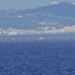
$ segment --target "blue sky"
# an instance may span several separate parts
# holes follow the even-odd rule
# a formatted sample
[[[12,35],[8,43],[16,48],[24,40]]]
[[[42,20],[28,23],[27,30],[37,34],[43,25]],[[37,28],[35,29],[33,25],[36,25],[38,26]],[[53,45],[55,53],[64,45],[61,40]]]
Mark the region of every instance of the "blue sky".
[[[64,1],[71,2],[75,2],[75,0],[0,0],[0,10],[9,9],[22,9],[35,8],[37,7],[49,5],[50,3],[55,1],[60,2]]]

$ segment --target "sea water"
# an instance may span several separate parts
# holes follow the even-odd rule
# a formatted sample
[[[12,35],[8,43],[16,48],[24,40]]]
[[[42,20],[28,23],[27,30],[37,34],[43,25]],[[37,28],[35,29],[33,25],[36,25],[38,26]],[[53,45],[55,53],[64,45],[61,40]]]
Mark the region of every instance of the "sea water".
[[[74,36],[54,36],[56,35],[50,36],[52,35],[48,36],[43,36],[45,35],[41,36],[40,35],[38,36],[30,36],[30,37],[26,35],[27,36],[0,36],[0,75],[75,75],[75,41]],[[42,39],[39,39],[40,38]]]

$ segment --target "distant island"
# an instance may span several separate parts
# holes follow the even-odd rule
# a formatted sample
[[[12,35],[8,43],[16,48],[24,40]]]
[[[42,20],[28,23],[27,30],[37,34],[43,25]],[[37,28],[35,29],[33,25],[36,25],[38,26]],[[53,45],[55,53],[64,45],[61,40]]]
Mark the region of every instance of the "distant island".
[[[18,35],[33,34],[60,34],[71,33],[75,33],[75,3],[59,2],[61,3],[53,2],[52,4],[47,6],[35,8],[33,9],[26,9],[20,10],[16,9],[4,10],[0,10],[0,35]]]

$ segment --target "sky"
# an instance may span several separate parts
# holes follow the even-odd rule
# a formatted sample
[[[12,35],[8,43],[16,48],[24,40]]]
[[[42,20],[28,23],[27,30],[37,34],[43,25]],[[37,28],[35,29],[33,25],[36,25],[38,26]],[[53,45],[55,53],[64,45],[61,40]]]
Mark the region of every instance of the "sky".
[[[73,2],[71,3],[75,2],[75,0],[0,0],[0,10],[4,10],[13,9],[24,9],[35,8],[43,6],[46,6],[51,4],[51,2],[63,2],[64,1],[69,2]]]

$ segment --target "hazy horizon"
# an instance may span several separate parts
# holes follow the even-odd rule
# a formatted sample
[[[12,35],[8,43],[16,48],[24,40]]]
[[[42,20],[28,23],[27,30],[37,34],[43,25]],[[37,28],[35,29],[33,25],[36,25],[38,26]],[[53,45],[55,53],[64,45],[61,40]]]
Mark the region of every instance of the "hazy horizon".
[[[15,9],[24,9],[35,8],[43,6],[50,5],[52,1],[53,2],[71,2],[71,3],[75,2],[74,0],[67,0],[69,1],[65,0],[60,0],[62,1],[58,0],[32,0],[34,1],[26,0],[28,1],[24,0],[0,0],[0,10],[4,10]]]

